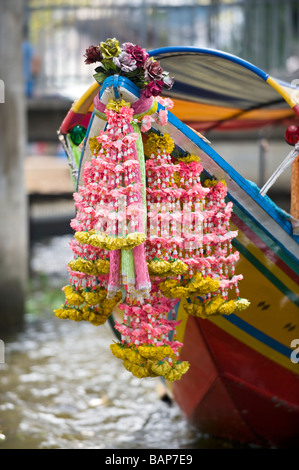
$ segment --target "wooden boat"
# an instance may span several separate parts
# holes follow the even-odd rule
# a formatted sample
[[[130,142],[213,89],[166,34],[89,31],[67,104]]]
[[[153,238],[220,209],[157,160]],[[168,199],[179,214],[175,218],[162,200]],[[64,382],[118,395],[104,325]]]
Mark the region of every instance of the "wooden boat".
[[[271,77],[253,65],[239,58],[219,51],[190,48],[164,48],[150,52],[175,78],[175,85],[168,95],[174,100],[173,114],[169,113],[168,131],[184,150],[200,156],[205,172],[219,180],[225,179],[228,191],[228,200],[232,201],[234,209],[231,220],[232,230],[238,230],[238,236],[232,243],[241,255],[236,269],[244,275],[241,285],[242,294],[251,300],[251,307],[243,312],[202,319],[185,315],[183,299],[176,307],[176,316],[181,322],[177,330],[177,339],[183,342],[180,359],[190,361],[190,370],[179,381],[167,384],[167,388],[189,422],[204,432],[217,437],[265,446],[292,447],[299,445],[299,329],[298,317],[299,295],[299,250],[298,213],[289,214],[277,207],[265,193],[285,165],[293,163],[293,172],[298,174],[298,159],[295,147],[263,191],[243,177],[222,158],[199,132],[205,132],[210,129],[239,129],[280,122],[285,125],[298,124],[299,108],[294,88]],[[93,99],[99,92],[99,86],[95,83],[72,107],[60,128],[60,138],[70,158],[80,158],[81,151],[71,146],[69,136],[72,129],[78,125],[90,129],[93,121]],[[292,196],[298,200],[299,182],[292,181]]]

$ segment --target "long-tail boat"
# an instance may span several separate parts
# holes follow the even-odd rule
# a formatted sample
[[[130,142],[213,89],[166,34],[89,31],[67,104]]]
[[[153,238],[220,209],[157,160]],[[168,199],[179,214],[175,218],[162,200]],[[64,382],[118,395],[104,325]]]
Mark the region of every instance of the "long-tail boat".
[[[199,156],[206,175],[217,180],[225,180],[227,187],[227,200],[234,204],[230,221],[231,231],[238,230],[238,236],[231,242],[240,255],[236,267],[243,275],[241,292],[252,303],[247,310],[235,313],[201,318],[186,314],[187,299],[183,299],[175,306],[176,318],[181,323],[177,328],[177,340],[183,343],[179,358],[190,363],[190,369],[181,379],[167,384],[167,389],[190,423],[212,436],[265,446],[290,447],[299,445],[299,244],[299,143],[299,101],[296,87],[277,80],[252,64],[240,58],[220,51],[187,47],[172,47],[150,51],[150,56],[159,61],[175,79],[174,88],[164,93],[175,102],[172,112],[168,111],[166,130],[184,151]],[[209,130],[235,131],[277,124],[285,126],[289,143],[293,145],[273,175],[262,188],[243,177],[217,153],[205,136]],[[82,176],[81,168],[88,156],[84,144],[79,147],[83,135],[76,141],[75,134],[91,135],[94,124],[94,99],[101,94],[101,86],[95,82],[78,101],[74,102],[59,131],[59,136],[74,169],[74,178],[78,182]],[[268,197],[267,192],[285,168],[292,165],[290,213],[281,209]],[[243,157],[240,143],[240,159]]]

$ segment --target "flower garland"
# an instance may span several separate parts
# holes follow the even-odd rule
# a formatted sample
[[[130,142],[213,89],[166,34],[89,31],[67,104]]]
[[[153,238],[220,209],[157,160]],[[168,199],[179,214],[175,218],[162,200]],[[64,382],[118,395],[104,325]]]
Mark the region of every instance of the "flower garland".
[[[96,97],[94,102],[96,117],[107,123],[98,134],[87,136],[91,156],[82,168],[82,182],[74,196],[76,216],[70,223],[76,234],[70,244],[74,258],[67,264],[71,283],[63,288],[66,303],[54,312],[59,318],[90,322],[94,325],[104,324],[117,306],[122,313],[122,322],[115,321],[115,328],[120,334],[120,341],[111,345],[111,354],[122,360],[125,368],[138,378],[161,376],[170,381],[178,380],[188,371],[190,363],[179,360],[182,343],[176,340],[176,329],[179,323],[175,318],[175,307],[182,298],[186,314],[204,319],[212,315],[227,315],[248,308],[250,301],[240,298],[238,284],[243,275],[235,275],[235,266],[240,254],[232,249],[232,241],[237,235],[237,231],[230,231],[229,222],[233,207],[231,202],[226,203],[226,182],[202,178],[203,169],[198,156],[185,153],[178,148],[170,135],[155,130],[156,124],[161,128],[167,124],[167,113],[174,105],[170,99],[159,97],[163,86],[170,87],[173,81],[157,62],[149,58],[146,50],[127,42],[120,47],[115,38],[91,47],[85,52],[86,63],[100,62],[95,78],[100,82],[114,73],[126,75],[142,89],[141,97],[137,104],[131,104],[121,99],[109,100],[106,106]],[[158,101],[163,108],[157,110]]]

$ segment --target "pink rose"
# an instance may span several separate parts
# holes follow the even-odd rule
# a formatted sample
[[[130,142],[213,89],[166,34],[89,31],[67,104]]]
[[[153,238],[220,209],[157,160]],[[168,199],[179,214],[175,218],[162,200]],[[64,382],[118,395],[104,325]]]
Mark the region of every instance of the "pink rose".
[[[147,61],[144,66],[144,76],[146,81],[158,80],[162,80],[162,77],[163,69],[161,66],[159,61],[156,61],[152,58],[148,60]]]
[[[144,49],[137,45],[128,45],[126,48],[126,52],[132,56],[132,57],[136,62],[138,68],[141,68],[147,60],[149,56],[145,49]]]
[[[114,57],[112,62],[124,72],[130,72],[136,69],[137,68],[136,61],[130,54],[124,51],[117,57]]]

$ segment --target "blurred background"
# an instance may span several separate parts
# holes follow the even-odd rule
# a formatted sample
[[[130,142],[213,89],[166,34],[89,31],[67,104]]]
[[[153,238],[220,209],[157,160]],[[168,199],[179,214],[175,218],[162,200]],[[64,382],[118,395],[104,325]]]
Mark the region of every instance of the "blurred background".
[[[74,215],[72,196],[73,191],[67,159],[57,137],[57,130],[74,100],[78,99],[93,82],[93,66],[84,64],[83,54],[88,46],[115,36],[121,42],[132,42],[150,50],[168,46],[190,46],[218,49],[238,56],[251,62],[273,76],[290,82],[299,78],[299,3],[295,0],[130,0],[1,0],[0,25],[0,192],[1,196],[0,255],[1,262],[0,281],[0,339],[4,341],[6,358],[2,363],[1,377],[4,392],[0,420],[0,446],[2,438],[4,447],[27,446],[77,446],[70,440],[57,441],[54,434],[49,442],[40,436],[50,428],[49,419],[39,429],[40,415],[30,413],[41,397],[57,397],[57,384],[61,378],[52,367],[56,385],[51,387],[39,369],[33,377],[37,355],[44,367],[49,367],[49,359],[67,348],[69,353],[73,346],[64,344],[65,330],[76,335],[74,326],[65,325],[51,353],[47,348],[38,354],[33,352],[41,346],[36,337],[43,337],[48,346],[56,334],[58,326],[45,326],[62,300],[61,288],[67,281],[66,263],[71,259],[68,243],[72,233],[69,224]],[[215,150],[243,175],[261,187],[290,150],[283,138],[285,128],[262,128],[237,134],[212,132],[209,137]],[[71,410],[70,398],[51,406],[53,423],[61,411],[67,430],[62,426],[61,435],[70,431],[73,416],[78,410],[78,404]],[[270,194],[285,210],[289,210],[290,174],[287,170],[276,183],[274,193]],[[85,412],[109,403],[105,392],[97,393],[98,382],[90,396]],[[182,440],[176,445],[185,446],[192,445],[199,438],[181,425]],[[31,387],[31,380],[38,380],[36,395],[20,395],[27,381]],[[94,439],[94,430],[88,429],[81,422],[83,430],[78,439]],[[88,325],[79,331],[87,336],[78,348],[84,348],[91,333]],[[173,419],[180,424],[179,414],[174,413],[165,421],[170,427]],[[28,443],[24,437],[30,427],[37,430]],[[17,400],[22,401],[25,415],[16,412]],[[38,323],[41,335],[36,333],[36,320],[42,318],[46,323]],[[119,446],[134,445],[123,440],[117,441]],[[16,384],[15,397],[10,384]],[[174,437],[165,433],[169,443]],[[131,409],[128,416],[135,415],[136,410]]]

